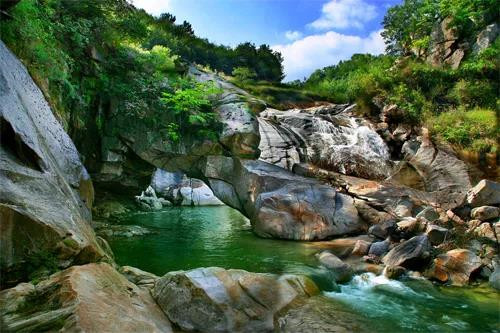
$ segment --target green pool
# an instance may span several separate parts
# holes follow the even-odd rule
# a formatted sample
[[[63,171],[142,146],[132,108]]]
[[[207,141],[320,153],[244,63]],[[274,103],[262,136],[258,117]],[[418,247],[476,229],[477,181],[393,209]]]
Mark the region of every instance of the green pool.
[[[118,264],[132,266],[161,275],[169,271],[190,269],[198,267],[217,266],[227,268],[237,268],[255,272],[296,273],[310,275],[324,291],[322,311],[331,311],[333,317],[341,311],[375,332],[500,332],[500,294],[489,287],[460,288],[436,287],[426,281],[394,281],[368,273],[354,277],[350,283],[336,287],[330,279],[327,271],[318,266],[313,254],[318,250],[306,243],[258,238],[252,233],[247,219],[235,210],[225,206],[211,207],[177,207],[158,212],[140,212],[124,216],[119,223],[144,226],[154,233],[138,237],[109,239]]]

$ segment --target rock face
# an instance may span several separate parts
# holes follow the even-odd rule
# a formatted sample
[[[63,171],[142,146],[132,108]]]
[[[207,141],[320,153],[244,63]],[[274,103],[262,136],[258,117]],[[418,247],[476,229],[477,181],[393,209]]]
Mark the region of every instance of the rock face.
[[[427,235],[422,235],[420,236],[416,236],[396,246],[384,256],[383,261],[387,266],[402,266],[406,268],[413,269],[421,267],[424,264],[430,260],[430,254],[429,252],[431,248]]]
[[[109,265],[103,264],[89,264],[82,266],[74,266],[66,270],[53,275],[47,280],[42,281],[35,286],[27,283],[0,292],[0,299],[3,305],[0,311],[7,331],[30,331],[35,332],[46,331],[93,332],[172,332],[171,324],[156,303],[147,290],[143,290],[127,280]]]
[[[184,174],[177,172],[175,173],[166,171],[158,168],[153,175],[151,185],[155,190],[157,194],[177,205],[192,206],[210,206],[223,205],[223,203],[215,196],[210,188],[202,181],[198,179],[186,177]]]
[[[280,277],[270,274],[252,273],[241,270],[226,270],[212,266],[211,268],[199,268],[194,270],[173,272],[168,273],[157,281],[152,292],[154,298],[171,321],[179,326],[182,330],[209,332],[264,332],[273,331],[275,314],[295,300],[308,297],[318,293],[318,289],[312,281],[305,277],[284,275]]]
[[[55,118],[41,91],[32,80],[24,66],[20,62],[0,40],[0,120],[1,124],[0,169],[0,232],[1,284],[11,283],[30,274],[25,269],[27,260],[40,254],[53,256],[63,268],[75,263],[85,263],[97,260],[105,255],[90,225],[91,216],[90,209],[93,199],[93,190],[92,183],[80,160],[74,144]]]
[[[456,249],[440,255],[434,260],[434,264],[429,273],[429,276],[442,282],[446,282],[448,281],[455,285],[460,285],[467,284],[472,273],[479,269],[481,266],[481,259],[472,252],[465,249]]]
[[[465,54],[464,48],[459,45],[458,31],[451,26],[452,18],[447,18],[439,22],[437,22],[431,34],[430,49],[429,54],[427,58],[427,62],[435,66],[440,66],[447,64],[455,69],[459,66],[461,61]]]
[[[259,119],[261,140],[259,148],[262,152],[260,158],[265,161],[291,170],[294,164],[301,162],[308,162],[322,167],[326,169],[340,172],[346,174],[369,178],[380,179],[388,176],[392,168],[387,147],[382,139],[370,126],[367,122],[354,117],[351,113],[356,105],[326,105],[302,110],[296,109],[285,111],[267,109],[259,114]]]
[[[479,33],[473,46],[472,49],[474,53],[478,53],[482,51],[491,45],[495,40],[499,34],[500,30],[497,23],[493,23],[493,24],[488,25],[484,30]]]
[[[433,201],[440,204],[443,209],[451,209],[460,205],[464,202],[467,192],[471,187],[470,179],[467,167],[465,163],[457,158],[454,154],[438,148],[431,142],[426,133],[424,133],[421,145],[414,156],[408,162],[418,173],[421,177],[424,185],[424,191],[429,192],[433,197]]]
[[[302,177],[291,173],[281,168],[261,161],[243,160],[214,156],[206,159],[206,163],[202,172],[216,195],[227,204],[239,210],[250,219],[255,232],[260,236],[300,240],[323,239],[330,236],[341,235],[358,232],[366,227],[359,217],[352,198],[338,192],[330,186],[326,186],[315,180]]]

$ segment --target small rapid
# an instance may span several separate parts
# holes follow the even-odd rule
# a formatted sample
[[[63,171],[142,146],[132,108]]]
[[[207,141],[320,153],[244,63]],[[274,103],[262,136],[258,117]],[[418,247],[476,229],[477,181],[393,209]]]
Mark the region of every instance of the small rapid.
[[[324,292],[325,296],[333,300],[340,302],[350,308],[354,312],[366,317],[372,318],[376,322],[382,320],[389,323],[393,330],[381,326],[378,330],[388,330],[394,332],[498,332],[500,323],[495,321],[495,316],[498,320],[498,306],[500,306],[498,295],[489,288],[476,290],[481,296],[472,293],[472,289],[447,287],[437,288],[425,279],[417,280],[398,281],[389,279],[382,275],[378,276],[372,273],[364,273],[355,277],[347,284],[341,285],[338,291]],[[476,316],[489,317],[489,320],[482,321]]]

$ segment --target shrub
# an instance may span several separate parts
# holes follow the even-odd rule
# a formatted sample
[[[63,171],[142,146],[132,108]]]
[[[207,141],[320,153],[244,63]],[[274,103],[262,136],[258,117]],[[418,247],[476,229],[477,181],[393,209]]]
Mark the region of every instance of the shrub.
[[[499,132],[497,125],[497,116],[495,111],[487,109],[477,108],[470,111],[466,111],[463,108],[446,112],[429,119],[428,124],[432,133],[441,139],[466,149],[471,149],[484,152],[497,151],[496,142]]]
[[[232,74],[236,80],[245,83],[250,81],[254,81],[257,77],[257,75],[255,71],[250,69],[247,67],[237,67],[233,69]]]

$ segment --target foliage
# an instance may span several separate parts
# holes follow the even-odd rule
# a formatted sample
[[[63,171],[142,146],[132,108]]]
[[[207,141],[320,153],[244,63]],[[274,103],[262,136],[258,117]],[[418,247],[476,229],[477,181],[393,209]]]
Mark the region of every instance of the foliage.
[[[237,67],[233,69],[232,74],[236,80],[240,81],[241,82],[247,82],[255,80],[257,76],[257,74],[252,70],[247,67]]]
[[[429,123],[431,131],[436,135],[451,143],[459,145],[463,147],[477,151],[481,151],[488,152],[496,149],[496,139],[500,133],[497,124],[495,111],[487,109],[476,108],[467,112],[462,109],[452,110],[440,114],[430,119]]]
[[[185,79],[180,79],[175,82],[174,88],[172,92],[164,92],[161,99],[167,107],[167,112],[172,110],[175,117],[174,122],[169,122],[166,126],[167,135],[172,141],[177,142],[180,138],[182,133],[186,133],[190,131],[198,138],[204,138],[217,139],[218,122],[216,113],[213,112],[212,103],[209,97],[221,92],[212,82],[206,83],[201,83]]]
[[[430,41],[429,37],[435,25],[446,18],[451,18],[451,27],[455,27],[460,38],[464,38],[476,33],[492,22],[498,21],[499,15],[496,0],[405,0],[402,4],[391,7],[384,18],[383,22],[384,30],[382,34],[387,44],[387,51],[392,54],[403,55],[408,55],[414,52],[419,55],[426,52],[430,45]]]

